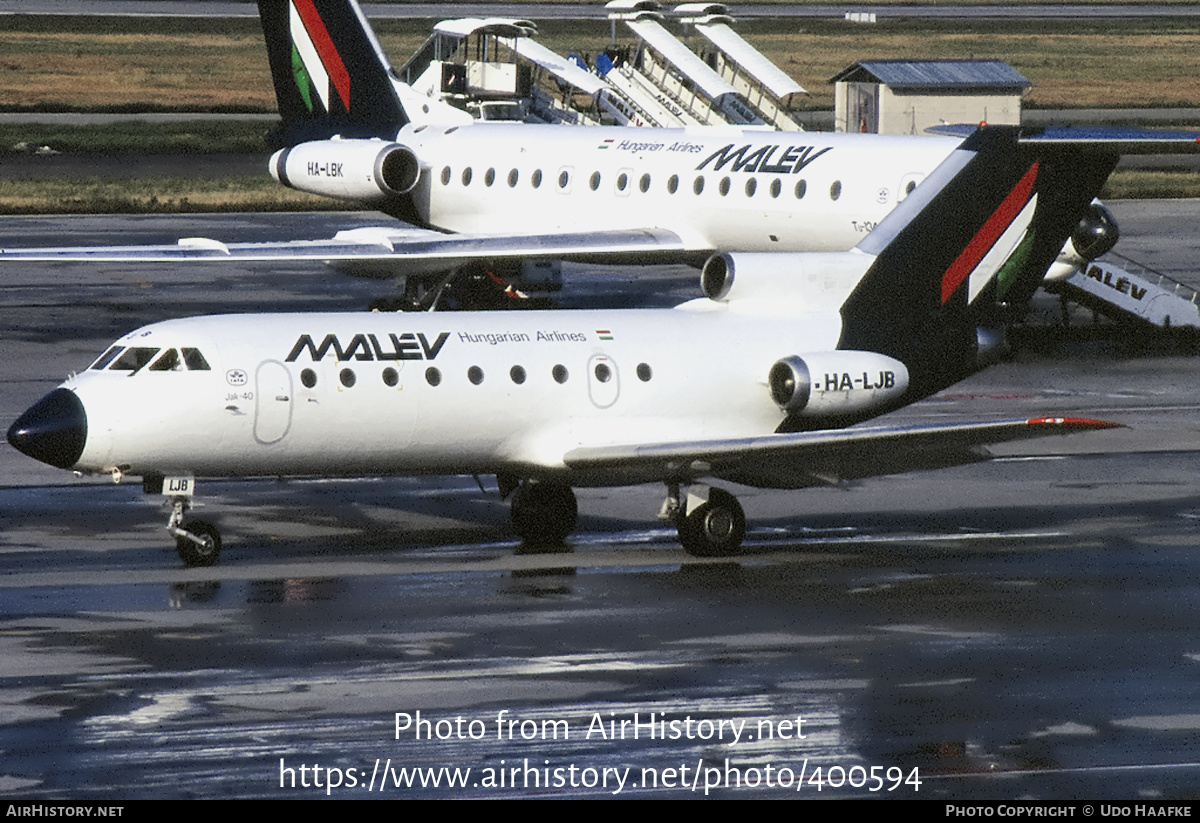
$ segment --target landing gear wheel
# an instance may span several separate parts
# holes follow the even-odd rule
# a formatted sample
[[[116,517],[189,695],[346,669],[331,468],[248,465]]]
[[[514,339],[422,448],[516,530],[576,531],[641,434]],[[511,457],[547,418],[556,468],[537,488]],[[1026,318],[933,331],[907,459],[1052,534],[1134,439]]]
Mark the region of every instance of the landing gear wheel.
[[[526,481],[514,492],[511,507],[511,520],[515,532],[528,543],[541,545],[561,543],[573,529],[577,521],[578,509],[576,497],[570,487],[558,483]]]
[[[202,567],[216,565],[221,548],[221,540],[218,530],[212,525],[203,521],[192,521],[186,525],[185,530],[199,539],[199,543],[182,535],[176,537],[177,552],[186,566],[191,567]]]
[[[735,554],[739,548],[745,535],[746,521],[743,509],[733,495],[720,489],[710,489],[708,500],[679,518],[677,525],[681,544],[688,553],[697,557],[726,557]]]

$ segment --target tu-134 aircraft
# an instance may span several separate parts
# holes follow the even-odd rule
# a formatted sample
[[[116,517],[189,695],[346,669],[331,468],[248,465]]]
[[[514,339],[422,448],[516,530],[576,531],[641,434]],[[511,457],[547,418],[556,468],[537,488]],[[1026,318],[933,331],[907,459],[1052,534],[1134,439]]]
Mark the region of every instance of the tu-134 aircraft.
[[[1094,143],[1059,143],[995,126],[980,130],[947,156],[926,181],[849,253],[723,254],[703,272],[705,296],[672,309],[508,312],[281,314],[199,317],[167,321],[135,330],[24,413],[7,431],[10,444],[39,461],[81,473],[140,476],[149,491],[161,491],[173,503],[168,527],[186,564],[214,563],[222,542],[214,525],[187,517],[197,477],[495,474],[502,493],[511,493],[514,530],[531,542],[561,540],[576,523],[575,487],[662,482],[667,492],[662,514],[676,522],[682,546],[697,556],[736,553],[747,527],[744,512],[731,492],[703,485],[713,478],[759,487],[792,489],[986,459],[985,444],[1111,426],[1099,421],[1052,418],[937,426],[861,426],[857,424],[939,391],[998,358],[1011,312],[1024,305],[1116,163],[1119,146]]]
[[[355,0],[260,0],[259,7],[282,122],[269,170],[283,185],[381,210],[406,222],[349,230],[325,240],[235,244],[197,237],[162,246],[0,250],[0,260],[76,260],[140,262],[311,259],[363,276],[404,277],[410,305],[429,307],[445,283],[464,267],[481,267],[520,287],[543,278],[546,266],[565,259],[613,262],[687,262],[698,265],[715,252],[843,251],[853,247],[960,143],[962,138],[776,132],[732,127],[660,129],[475,122],[465,112],[421,96],[399,81]],[[1064,276],[1112,247],[1118,238],[1114,220],[1098,203],[1084,212],[1058,267]]]

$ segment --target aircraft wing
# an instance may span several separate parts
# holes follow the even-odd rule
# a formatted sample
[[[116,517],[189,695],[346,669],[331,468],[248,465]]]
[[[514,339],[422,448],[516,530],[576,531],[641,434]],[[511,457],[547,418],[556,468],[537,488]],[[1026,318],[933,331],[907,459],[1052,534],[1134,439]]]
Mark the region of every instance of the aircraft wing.
[[[462,262],[497,258],[602,259],[617,263],[624,259],[643,262],[657,254],[677,256],[690,249],[676,233],[659,229],[640,229],[582,232],[554,232],[520,235],[488,235],[450,234],[414,227],[397,226],[393,227],[367,227],[340,231],[332,239],[252,243],[227,243],[207,238],[184,238],[173,244],[134,246],[29,248],[12,249],[0,248],[0,261],[13,260],[44,262],[116,262],[241,261],[314,260],[359,274],[389,277],[404,274],[444,270]]]
[[[625,472],[686,482],[696,478],[711,476],[758,487],[799,488],[836,484],[842,481],[922,470],[929,470],[989,460],[985,446],[1031,438],[1121,427],[1118,423],[1087,419],[1048,417],[1013,421],[923,426],[869,427],[769,435],[745,438],[573,449],[563,457],[570,470]]]

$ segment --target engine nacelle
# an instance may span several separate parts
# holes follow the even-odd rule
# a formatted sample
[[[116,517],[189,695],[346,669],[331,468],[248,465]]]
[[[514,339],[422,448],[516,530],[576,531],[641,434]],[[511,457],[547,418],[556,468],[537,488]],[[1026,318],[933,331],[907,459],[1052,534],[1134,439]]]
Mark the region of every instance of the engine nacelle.
[[[1048,282],[1064,281],[1086,268],[1087,264],[1111,250],[1119,240],[1119,229],[1112,213],[1098,201],[1093,201],[1077,227],[1064,245],[1056,260],[1048,269],[1045,278]]]
[[[1086,261],[1094,260],[1111,250],[1119,240],[1119,229],[1115,218],[1109,210],[1097,201],[1093,201],[1076,229],[1071,236],[1070,241],[1076,253]]]
[[[909,373],[904,364],[890,357],[873,352],[838,350],[785,357],[774,364],[769,371],[768,384],[773,400],[788,414],[803,417],[830,417],[859,414],[884,409],[908,389]]]
[[[420,162],[412,150],[400,144],[371,139],[333,139],[302,143],[275,153],[270,160],[270,172],[275,179],[286,186],[318,195],[357,201],[368,201],[394,197],[408,193],[416,186],[421,172]]]
[[[873,261],[872,256],[849,252],[806,253],[756,252],[719,253],[706,260],[701,273],[701,290],[709,300],[726,303],[743,300],[762,300],[774,305],[789,305],[792,312],[796,303],[815,309],[840,306],[850,291]]]

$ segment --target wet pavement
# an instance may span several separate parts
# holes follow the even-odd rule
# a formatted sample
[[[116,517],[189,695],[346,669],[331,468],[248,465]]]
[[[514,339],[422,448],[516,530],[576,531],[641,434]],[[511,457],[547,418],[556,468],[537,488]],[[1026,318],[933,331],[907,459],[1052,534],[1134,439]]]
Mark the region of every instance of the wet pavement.
[[[751,523],[745,551],[733,561],[700,561],[681,552],[672,530],[654,519],[663,491],[655,486],[580,491],[580,527],[559,553],[528,553],[507,532],[507,504],[469,477],[203,483],[199,500],[227,538],[219,567],[184,570],[170,545],[161,504],[135,486],[79,479],[0,449],[0,795],[16,798],[658,796],[1177,799],[1200,792],[1200,482],[1200,398],[1194,357],[1113,357],[1111,347],[1090,342],[1049,356],[1024,353],[896,416],[924,421],[1073,414],[1116,420],[1130,428],[1007,446],[999,460],[945,471],[875,479],[847,488],[786,492],[737,489]],[[0,269],[0,414],[7,421],[128,329],[170,316],[223,311],[355,309],[390,290],[389,284],[350,280],[319,269],[88,267],[60,264]],[[251,217],[5,219],[0,244],[144,242],[196,235],[248,241],[267,231],[319,237],[366,219],[361,214]],[[1115,204],[1125,235],[1122,251],[1182,279],[1194,280],[1196,204]],[[567,272],[570,301],[669,304],[694,293],[693,271],[571,268]]]

